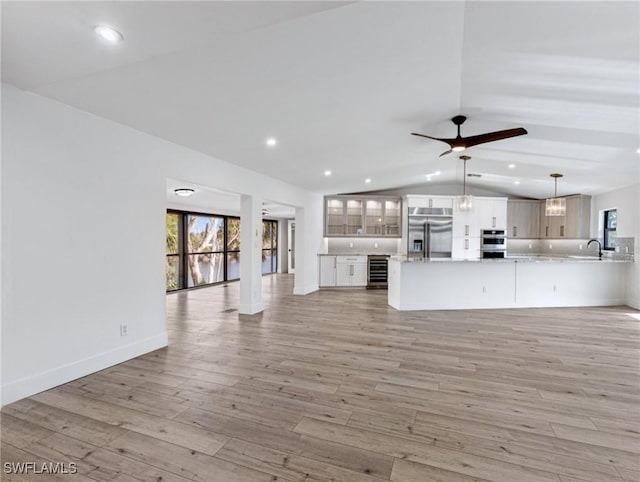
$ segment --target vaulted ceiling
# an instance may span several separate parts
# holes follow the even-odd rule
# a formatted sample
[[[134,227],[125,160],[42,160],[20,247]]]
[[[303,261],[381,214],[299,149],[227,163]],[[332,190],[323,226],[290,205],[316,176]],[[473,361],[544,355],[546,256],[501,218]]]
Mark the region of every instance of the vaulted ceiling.
[[[638,2],[145,2],[2,2],[2,80],[23,88],[211,155],[318,192],[329,193],[363,191],[426,183],[425,174],[441,171],[430,183],[462,180],[461,161],[454,155],[438,157],[447,145],[409,135],[411,131],[452,138],[456,131],[448,119],[457,114],[468,115],[461,134],[466,135],[523,126],[530,134],[469,149],[469,171],[483,174],[475,183],[489,189],[521,196],[546,197],[553,191],[552,172],[564,173],[559,192],[596,194],[638,182],[640,137],[640,11]],[[92,30],[98,23],[112,26],[124,34],[123,43],[109,47],[98,41]],[[276,148],[265,147],[266,137],[278,138]]]

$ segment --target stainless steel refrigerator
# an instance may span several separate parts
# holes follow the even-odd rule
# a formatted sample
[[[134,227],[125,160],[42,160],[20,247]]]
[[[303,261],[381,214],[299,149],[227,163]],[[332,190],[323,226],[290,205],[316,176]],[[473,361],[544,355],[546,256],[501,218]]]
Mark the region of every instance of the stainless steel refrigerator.
[[[452,254],[452,217],[451,209],[431,208],[410,208],[408,219],[408,243],[407,256],[411,259],[451,258]]]

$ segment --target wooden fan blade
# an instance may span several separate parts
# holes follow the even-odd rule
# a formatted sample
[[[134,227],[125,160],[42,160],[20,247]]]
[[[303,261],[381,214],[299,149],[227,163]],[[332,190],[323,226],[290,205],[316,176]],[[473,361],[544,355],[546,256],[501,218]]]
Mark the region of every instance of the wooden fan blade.
[[[451,149],[447,151],[446,151],[439,155],[439,157],[441,157],[449,154],[453,152]]]
[[[460,139],[451,138],[453,139],[445,138],[438,138],[422,134],[416,133],[411,133],[411,135],[419,136],[422,137],[447,143],[451,145],[451,143]]]
[[[523,128],[515,128],[511,129],[493,132],[467,137],[462,139],[466,148],[485,143],[487,143],[527,134],[528,132]]]

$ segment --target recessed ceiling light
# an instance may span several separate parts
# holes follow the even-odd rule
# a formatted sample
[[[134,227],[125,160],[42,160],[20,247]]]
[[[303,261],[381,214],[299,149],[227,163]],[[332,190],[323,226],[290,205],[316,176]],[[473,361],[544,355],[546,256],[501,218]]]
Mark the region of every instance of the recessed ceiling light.
[[[513,184],[519,185],[520,183],[521,182],[517,180],[513,182],[515,183]]]
[[[275,147],[277,144],[277,139],[272,137],[267,139],[266,140],[265,142],[267,146],[271,147]]]
[[[636,151],[637,154],[640,154],[640,149],[639,147]]]
[[[514,164],[510,164],[509,163],[508,168],[513,169],[517,166]]]
[[[434,175],[440,175],[441,173],[441,171],[435,171]]]
[[[365,183],[371,183],[371,179],[370,178],[366,178],[368,179],[365,179]]]
[[[325,170],[324,173],[324,175],[328,177],[329,176],[331,176],[332,172],[331,170]]]
[[[100,37],[108,42],[112,44],[117,44],[123,40],[123,36],[121,33],[110,27],[104,26],[94,26],[94,32]]]
[[[179,196],[184,197],[188,197],[194,194],[194,189],[190,188],[176,188],[178,189],[174,189],[174,193]]]

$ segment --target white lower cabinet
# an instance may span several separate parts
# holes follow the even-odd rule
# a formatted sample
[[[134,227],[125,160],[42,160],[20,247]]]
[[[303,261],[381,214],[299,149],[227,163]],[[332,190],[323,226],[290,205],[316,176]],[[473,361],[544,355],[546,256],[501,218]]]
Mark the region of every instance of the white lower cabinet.
[[[336,286],[337,273],[336,268],[336,256],[320,256],[320,266],[319,287],[329,287]]]
[[[336,256],[336,286],[367,286],[367,256]]]
[[[454,237],[452,241],[452,259],[462,259],[475,260],[480,259],[480,237]]]

